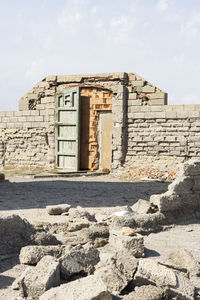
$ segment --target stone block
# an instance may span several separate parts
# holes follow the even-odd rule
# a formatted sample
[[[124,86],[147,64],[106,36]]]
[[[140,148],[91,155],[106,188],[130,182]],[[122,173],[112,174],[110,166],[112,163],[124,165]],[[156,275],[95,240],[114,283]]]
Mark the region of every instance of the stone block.
[[[38,98],[38,94],[30,93],[27,95],[27,99],[28,101],[31,100],[37,100]]]
[[[147,85],[142,88],[142,92],[147,93],[151,93],[155,92],[155,87]]]
[[[151,99],[159,99],[166,98],[167,94],[162,92],[156,92],[151,94]]]
[[[44,293],[39,299],[40,300],[64,299],[77,300],[110,300],[114,299],[108,290],[107,287],[104,282],[100,279],[98,275],[91,275],[84,278],[78,279],[69,283],[65,284],[63,284],[59,287],[51,289],[51,290]]]
[[[20,255],[19,254],[20,263],[22,264],[35,265],[45,256],[49,255],[57,258],[61,256],[62,252],[62,250],[63,252],[65,247],[57,246],[38,246],[34,245],[32,246],[28,246],[21,248]]]
[[[136,100],[137,98],[137,93],[128,93],[128,99],[129,99],[132,100],[130,99]]]
[[[146,114],[141,112],[142,113],[133,113],[132,118],[135,119],[145,119],[146,118]]]
[[[50,75],[45,78],[47,82],[52,82],[56,81],[57,76],[53,75]]]
[[[142,80],[134,80],[136,81],[131,81],[131,84],[135,87],[143,87],[145,82]],[[141,90],[142,92],[142,89]]]
[[[63,213],[68,212],[71,207],[71,205],[67,204],[59,204],[57,205],[52,205],[46,206],[47,213],[50,215],[61,215]]]
[[[151,99],[150,101],[151,105],[165,105],[166,104],[165,99]]]
[[[122,235],[122,234],[121,230],[112,230],[110,231],[109,244],[112,248],[117,250],[120,254],[121,255],[139,257],[143,257],[144,255],[144,240],[142,236],[138,234],[133,235],[135,236],[130,236]]]
[[[51,288],[59,285],[60,283],[60,269],[59,262],[54,259],[53,257],[49,256],[44,256],[39,262],[35,268],[30,268],[29,266],[29,271],[25,273],[24,277],[22,276],[20,284],[19,282],[20,289],[25,297],[31,297],[35,299],[38,299],[43,293]]]

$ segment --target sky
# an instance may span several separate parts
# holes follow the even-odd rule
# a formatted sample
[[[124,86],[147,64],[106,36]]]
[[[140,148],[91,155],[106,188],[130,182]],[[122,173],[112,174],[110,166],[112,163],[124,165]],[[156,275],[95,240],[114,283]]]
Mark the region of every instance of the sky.
[[[132,72],[137,74],[168,93],[168,104],[193,104],[200,103],[199,91],[200,85],[200,0],[53,0],[0,0],[0,110],[17,110],[19,99],[38,82],[48,75],[79,74],[113,72]]]

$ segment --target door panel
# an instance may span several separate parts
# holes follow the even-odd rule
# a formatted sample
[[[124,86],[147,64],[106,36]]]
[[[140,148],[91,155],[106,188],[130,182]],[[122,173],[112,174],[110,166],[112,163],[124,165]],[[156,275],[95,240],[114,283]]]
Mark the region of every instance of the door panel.
[[[79,171],[79,123],[80,89],[78,86],[73,88],[69,88],[65,89],[57,94],[56,99],[56,166],[59,168],[64,169],[68,171]]]
[[[106,169],[110,170],[111,169],[112,151],[112,127],[113,129],[112,113],[110,112],[101,112],[100,115],[100,166],[101,170]]]

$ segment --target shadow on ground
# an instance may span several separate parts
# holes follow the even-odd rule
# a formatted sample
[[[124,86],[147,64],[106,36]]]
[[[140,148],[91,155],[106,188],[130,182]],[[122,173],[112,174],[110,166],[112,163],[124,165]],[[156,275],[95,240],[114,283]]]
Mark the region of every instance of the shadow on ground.
[[[0,210],[30,209],[35,208],[43,208],[47,205],[52,205],[62,203],[67,203],[74,207],[78,206],[87,207],[105,207],[128,205],[132,205],[139,199],[143,199],[148,200],[152,194],[159,194],[167,191],[169,183],[151,182],[119,182],[85,181],[74,181],[56,180],[54,181],[43,181],[7,182],[0,183]]]

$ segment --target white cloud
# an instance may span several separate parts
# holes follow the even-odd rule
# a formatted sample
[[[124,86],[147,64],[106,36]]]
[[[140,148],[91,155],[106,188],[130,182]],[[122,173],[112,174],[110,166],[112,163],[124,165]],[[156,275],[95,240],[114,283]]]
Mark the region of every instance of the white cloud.
[[[169,5],[168,0],[159,0],[157,3],[157,8],[160,12],[164,12],[167,11]]]

